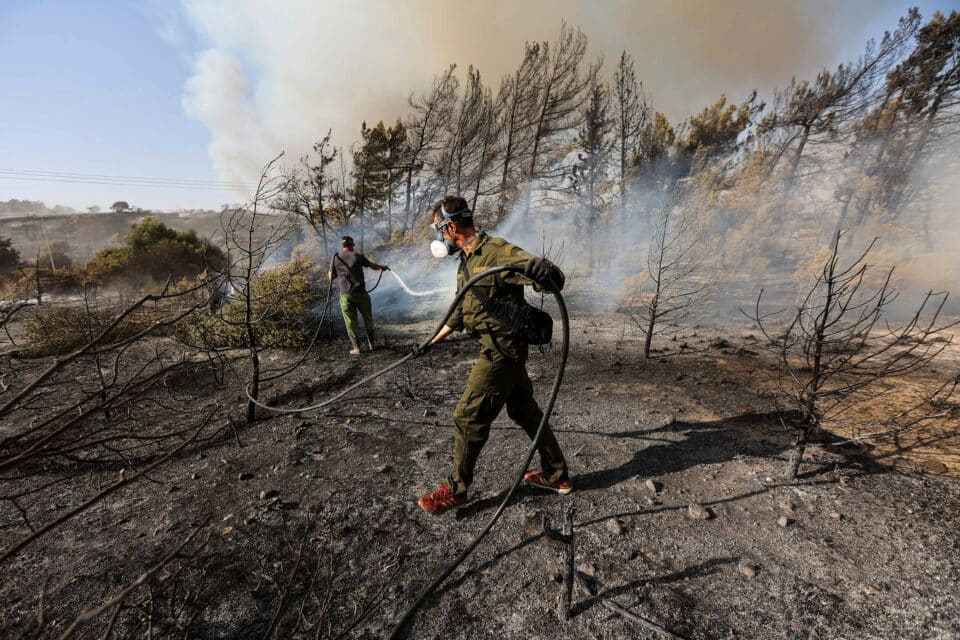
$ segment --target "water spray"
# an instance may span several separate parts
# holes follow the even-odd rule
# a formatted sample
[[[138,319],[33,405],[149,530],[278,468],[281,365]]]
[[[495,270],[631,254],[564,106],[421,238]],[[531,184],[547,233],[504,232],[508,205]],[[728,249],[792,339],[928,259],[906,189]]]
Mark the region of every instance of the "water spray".
[[[434,296],[443,293],[449,293],[453,290],[446,288],[439,288],[423,292],[419,292],[411,290],[395,271],[391,270],[390,272],[394,277],[405,292],[412,296],[419,297],[423,297]]]

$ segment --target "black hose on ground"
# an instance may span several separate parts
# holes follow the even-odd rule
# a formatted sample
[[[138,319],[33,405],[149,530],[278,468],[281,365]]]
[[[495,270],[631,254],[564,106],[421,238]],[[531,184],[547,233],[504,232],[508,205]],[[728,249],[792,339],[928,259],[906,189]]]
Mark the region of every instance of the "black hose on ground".
[[[417,353],[410,353],[391,364],[365,377],[359,381],[349,386],[333,397],[320,403],[306,407],[293,409],[273,407],[262,403],[251,396],[249,384],[245,389],[246,398],[262,409],[275,413],[284,414],[297,414],[317,410],[332,404],[358,387],[398,367],[409,360],[425,352],[431,348],[431,341],[441,330],[471,287],[481,280],[501,272],[523,272],[523,264],[515,264],[492,267],[470,278],[456,295],[444,316],[431,336],[417,347]],[[566,360],[566,353],[568,345],[568,317],[561,294],[555,293],[560,310],[564,332],[562,348],[562,359],[559,372],[561,376]]]
[[[330,305],[333,281],[330,279],[326,290],[324,308],[317,325],[317,327],[310,341],[309,341],[300,358],[290,365],[278,369],[270,370],[264,370],[261,375],[260,384],[280,378],[285,376],[300,366],[307,357],[311,351],[318,338],[326,318]],[[252,400],[249,393],[249,387],[247,387],[247,397]]]

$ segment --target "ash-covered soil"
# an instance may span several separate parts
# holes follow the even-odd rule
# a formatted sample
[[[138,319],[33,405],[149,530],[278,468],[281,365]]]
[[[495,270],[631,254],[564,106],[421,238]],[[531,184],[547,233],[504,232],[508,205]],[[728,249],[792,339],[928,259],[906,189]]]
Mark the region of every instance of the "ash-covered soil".
[[[521,487],[490,534],[416,614],[407,638],[654,638],[657,633],[610,610],[610,601],[684,638],[960,638],[960,483],[956,478],[894,468],[857,450],[822,442],[809,447],[798,483],[780,482],[791,440],[779,423],[762,380],[772,367],[747,330],[720,335],[688,333],[660,342],[657,358],[642,360],[639,335],[617,316],[577,315],[572,322],[570,357],[552,423],[572,469],[575,492],[563,497]],[[419,592],[486,526],[518,472],[529,441],[504,415],[497,421],[480,462],[469,505],[439,517],[419,510],[416,497],[437,487],[452,458],[450,417],[478,348],[472,340],[455,340],[365,386],[328,411],[266,416],[254,425],[242,424],[242,391],[236,382],[220,387],[214,376],[191,374],[168,382],[199,394],[202,406],[222,405],[235,421],[41,537],[0,567],[0,638],[59,637],[80,612],[108,602],[151,567],[163,563],[116,606],[78,627],[75,637],[105,637],[127,637],[256,638],[260,637],[385,638]],[[8,548],[116,481],[120,469],[130,476],[148,463],[107,464],[51,456],[2,481],[4,495],[30,492],[26,501],[0,500],[0,549]],[[395,360],[434,327],[423,323],[385,326],[385,346],[354,359],[337,340],[323,344],[294,374],[268,386],[263,396],[287,407],[313,404]],[[549,530],[559,530],[568,505],[575,505],[573,545],[585,587],[575,588],[569,621],[557,617],[564,546]],[[559,359],[556,349],[532,354],[529,368],[540,397],[548,390]],[[17,361],[21,381],[51,361]],[[156,407],[151,418],[159,423],[183,419]],[[6,421],[4,435],[23,427]],[[279,353],[272,366],[297,355]]]

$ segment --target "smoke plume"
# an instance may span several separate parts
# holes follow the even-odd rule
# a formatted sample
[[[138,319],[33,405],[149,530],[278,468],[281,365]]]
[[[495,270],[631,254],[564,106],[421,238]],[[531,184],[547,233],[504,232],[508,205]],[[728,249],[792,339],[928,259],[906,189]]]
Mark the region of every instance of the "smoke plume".
[[[254,0],[182,0],[185,13],[201,44],[183,102],[189,114],[203,122],[211,133],[210,153],[224,180],[252,181],[267,158],[284,148],[293,159],[333,128],[335,143],[347,147],[359,137],[360,122],[391,121],[407,113],[407,98],[428,88],[433,76],[451,63],[479,68],[487,84],[493,87],[520,62],[525,41],[553,41],[563,20],[582,28],[591,42],[592,55],[614,60],[624,48],[636,59],[638,76],[654,99],[655,106],[676,121],[687,117],[723,93],[736,96],[785,84],[793,76],[807,76],[856,52],[867,37],[875,35],[867,16],[882,14],[895,3],[860,0],[838,4],[822,1],[809,3],[688,0],[682,2],[604,3],[602,7],[572,0],[518,2],[499,0],[477,3],[455,3],[418,0],[401,4],[379,0],[350,3],[310,0],[289,0],[269,6]],[[894,14],[884,24],[895,23]]]

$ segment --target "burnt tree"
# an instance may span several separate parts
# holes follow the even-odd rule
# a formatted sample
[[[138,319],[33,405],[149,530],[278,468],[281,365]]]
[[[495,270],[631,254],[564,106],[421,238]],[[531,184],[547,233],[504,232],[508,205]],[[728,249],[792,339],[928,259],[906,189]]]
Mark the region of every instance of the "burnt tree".
[[[557,40],[551,48],[550,43],[543,43],[536,61],[534,85],[537,96],[537,102],[532,113],[530,151],[522,176],[526,184],[523,212],[528,216],[533,206],[533,191],[537,189],[546,193],[563,177],[563,170],[557,168],[562,152],[562,143],[577,124],[581,108],[588,96],[589,89],[594,82],[602,61],[584,66],[588,38],[579,30],[563,24]]]
[[[293,227],[287,214],[269,210],[269,204],[277,198],[283,187],[283,180],[272,171],[283,153],[265,165],[250,203],[247,207],[222,211],[220,221],[223,244],[227,257],[226,267],[219,274],[232,301],[242,303],[242,312],[239,318],[228,317],[226,305],[218,311],[220,321],[228,325],[241,327],[245,338],[244,345],[248,352],[251,365],[251,375],[248,391],[250,398],[247,403],[246,420],[250,424],[256,420],[256,405],[254,401],[258,398],[261,377],[260,346],[261,337],[258,327],[269,314],[273,306],[278,305],[283,293],[279,291],[271,292],[268,299],[262,299],[255,285],[256,278],[275,258]]]
[[[641,153],[640,146],[641,134],[647,126],[651,116],[651,110],[643,90],[642,83],[638,83],[635,75],[633,59],[627,52],[623,51],[614,74],[612,118],[614,145],[618,164],[619,194],[621,213],[626,214],[631,168],[631,161]]]
[[[591,88],[589,98],[583,110],[583,122],[576,141],[577,147],[577,158],[571,169],[571,187],[577,198],[579,207],[582,212],[581,225],[587,246],[588,265],[591,270],[595,267],[595,236],[600,216],[606,208],[613,185],[609,176],[610,153],[612,148],[610,102],[607,87],[596,81]]]
[[[639,310],[629,315],[645,337],[643,351],[644,358],[650,358],[653,336],[669,330],[679,328],[690,322],[692,316],[706,300],[713,283],[712,252],[702,236],[699,224],[691,212],[683,209],[674,202],[668,202],[661,210],[650,243],[647,259],[645,281],[641,287]]]
[[[826,423],[834,423],[843,416],[850,417],[858,404],[877,401],[876,388],[882,381],[916,372],[926,366],[950,344],[942,334],[957,323],[937,324],[948,294],[928,292],[912,315],[899,326],[891,326],[887,317],[897,293],[891,286],[892,267],[880,275],[879,284],[870,285],[875,269],[866,261],[876,239],[849,265],[840,265],[839,245],[843,232],[838,232],[820,272],[799,303],[788,315],[782,330],[774,331],[775,320],[783,311],[761,314],[762,290],[752,314],[746,314],[757,324],[778,360],[778,382],[789,411],[778,405],[783,423],[795,433],[795,445],[783,476],[790,481],[796,479],[810,437]],[[936,407],[942,405],[954,392],[959,376],[932,391],[910,410],[891,414],[886,425],[869,436],[876,437],[913,427],[937,416]]]
[[[331,204],[333,187],[332,180],[328,173],[328,168],[338,157],[340,151],[329,144],[332,133],[329,129],[325,137],[313,145],[313,155],[307,154],[301,157],[298,165],[288,170],[281,193],[272,206],[277,209],[286,211],[304,221],[310,226],[322,244],[324,253],[329,254],[329,233],[331,224],[327,207]]]
[[[416,179],[422,171],[431,169],[435,161],[435,155],[443,145],[445,132],[452,117],[459,83],[454,73],[457,65],[450,65],[444,72],[435,78],[429,93],[409,98],[409,105],[414,113],[403,122],[406,133],[407,147],[403,164],[404,206],[403,231],[408,230],[412,226],[414,217],[419,208],[414,200],[418,195],[419,183]],[[429,193],[419,195],[421,201],[430,197]]]

